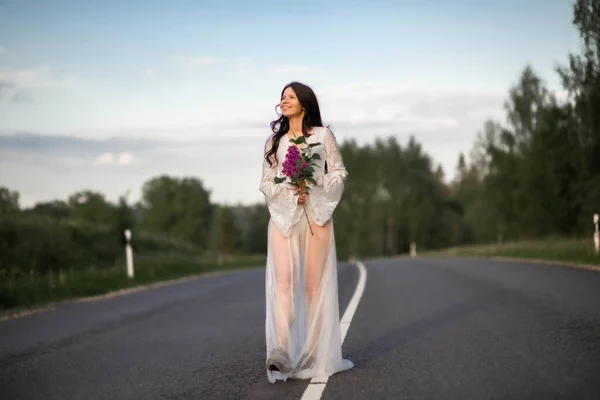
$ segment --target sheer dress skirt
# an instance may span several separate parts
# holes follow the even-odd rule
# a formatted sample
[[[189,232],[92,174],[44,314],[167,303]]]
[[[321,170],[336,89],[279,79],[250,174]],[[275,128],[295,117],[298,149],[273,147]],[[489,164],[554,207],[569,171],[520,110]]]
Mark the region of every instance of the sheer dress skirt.
[[[351,368],[353,362],[342,359],[339,314],[336,253],[333,223],[331,219],[322,226],[312,223],[313,236],[311,236],[306,218],[301,218],[292,228],[291,235],[284,237],[271,220],[268,230],[268,250],[266,272],[266,327],[267,375],[270,382],[291,378],[306,379],[318,376],[328,375]]]

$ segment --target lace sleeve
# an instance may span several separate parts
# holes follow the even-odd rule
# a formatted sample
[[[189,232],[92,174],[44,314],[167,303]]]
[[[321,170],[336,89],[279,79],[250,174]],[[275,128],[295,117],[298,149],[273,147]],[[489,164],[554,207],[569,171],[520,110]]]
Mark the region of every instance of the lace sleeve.
[[[327,127],[323,140],[323,146],[327,168],[327,173],[323,178],[323,186],[313,187],[309,196],[309,200],[312,204],[313,218],[318,225],[322,226],[331,218],[336,207],[341,199],[348,174],[344,165],[335,136],[331,130]]]
[[[271,167],[263,157],[262,175],[259,190],[264,194],[271,218],[281,232],[283,236],[289,237],[298,205],[298,196],[293,189],[286,183],[275,184],[274,179],[277,175],[277,165]],[[265,148],[264,155],[270,146],[271,140],[268,140]]]

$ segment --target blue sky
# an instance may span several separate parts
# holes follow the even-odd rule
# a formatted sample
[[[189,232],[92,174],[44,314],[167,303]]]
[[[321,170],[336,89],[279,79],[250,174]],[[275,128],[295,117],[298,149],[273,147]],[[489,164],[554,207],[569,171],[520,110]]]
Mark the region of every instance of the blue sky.
[[[22,204],[67,196],[80,189],[104,191],[111,200],[131,189],[134,201],[144,180],[160,173],[201,178],[212,192],[212,200],[228,203],[263,201],[256,187],[260,176],[261,152],[282,86],[292,78],[312,85],[320,99],[324,121],[331,124],[340,142],[352,137],[366,144],[381,136],[396,135],[403,143],[412,133],[450,178],[459,152],[468,151],[487,117],[503,120],[502,103],[508,90],[528,62],[553,88],[560,89],[554,68],[557,63],[565,63],[569,52],[578,50],[578,35],[572,24],[572,2],[566,0],[494,1],[488,0],[304,1],[300,2],[223,0],[219,1],[2,1],[0,7],[0,184],[22,192]],[[231,158],[248,166],[242,176],[232,165]]]

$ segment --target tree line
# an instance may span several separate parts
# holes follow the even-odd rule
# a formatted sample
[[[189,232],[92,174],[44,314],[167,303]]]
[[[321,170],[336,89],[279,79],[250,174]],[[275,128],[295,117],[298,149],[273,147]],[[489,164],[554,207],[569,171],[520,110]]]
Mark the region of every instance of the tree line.
[[[507,94],[505,105],[505,121],[486,121],[468,155],[460,154],[457,160],[455,180],[444,183],[444,174],[413,136],[403,145],[394,136],[361,146],[351,139],[339,145],[349,176],[344,195],[334,215],[339,258],[384,256],[408,252],[410,242],[416,242],[420,249],[434,249],[458,245],[559,236],[591,236],[593,212],[600,212],[600,0],[578,0],[573,6],[573,22],[582,37],[581,53],[568,55],[568,65],[557,67],[567,99],[549,89],[531,66],[526,66]],[[17,192],[0,187],[0,272],[5,276],[14,270],[43,272],[54,265],[115,262],[121,254],[124,242],[123,229],[128,228],[144,233],[133,238],[138,250],[167,251],[193,251],[218,255],[266,253],[268,213],[265,204],[225,206],[211,202],[210,193],[198,177],[178,178],[162,175],[143,183],[141,201],[131,205],[123,195],[115,205],[98,192],[86,191],[75,193],[66,200],[39,203],[28,209],[20,209]]]
[[[135,252],[148,254],[169,253],[215,256],[231,255],[239,253],[261,253],[246,247],[235,215],[236,209],[211,203],[209,193],[203,186],[201,180],[189,177],[181,178],[158,176],[147,181],[143,186],[141,200],[133,205],[129,203],[126,195],[121,196],[116,204],[108,201],[103,193],[87,190],[77,192],[65,199],[38,203],[29,208],[20,208],[19,203],[19,193],[0,186],[0,279],[15,279],[26,275],[45,274],[51,271],[97,267],[109,267],[122,260],[126,228],[133,231],[132,246]],[[251,216],[252,207],[248,207],[244,216]]]

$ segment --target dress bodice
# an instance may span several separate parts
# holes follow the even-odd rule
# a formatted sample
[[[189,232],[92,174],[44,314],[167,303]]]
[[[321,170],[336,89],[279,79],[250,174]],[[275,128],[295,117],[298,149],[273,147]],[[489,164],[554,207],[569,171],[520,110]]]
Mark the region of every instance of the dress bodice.
[[[331,218],[334,211],[341,198],[346,180],[348,175],[343,162],[336,139],[331,130],[325,127],[315,127],[312,134],[307,138],[306,145],[318,142],[322,145],[312,147],[312,154],[320,154],[320,160],[315,160],[315,171],[313,175],[318,185],[308,184],[310,191],[304,206],[311,222],[314,222],[322,226]],[[282,165],[289,147],[293,145],[284,135],[280,140],[277,152],[277,164],[271,167],[264,159],[261,182],[259,188],[265,196],[271,217],[284,236],[289,236],[291,228],[302,216],[303,207],[298,204],[298,196],[291,185],[286,182],[275,184],[273,180],[277,177],[283,177]],[[271,148],[272,137],[270,137],[265,147],[265,152]],[[327,165],[327,173],[324,172]]]

